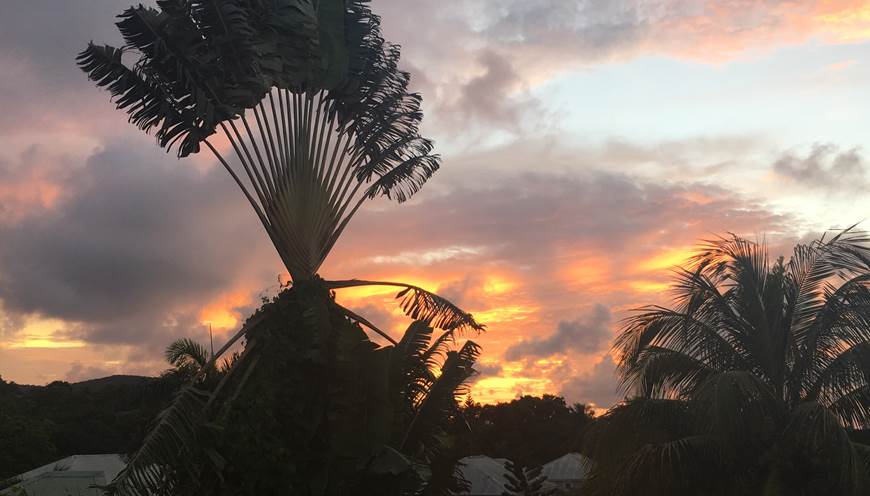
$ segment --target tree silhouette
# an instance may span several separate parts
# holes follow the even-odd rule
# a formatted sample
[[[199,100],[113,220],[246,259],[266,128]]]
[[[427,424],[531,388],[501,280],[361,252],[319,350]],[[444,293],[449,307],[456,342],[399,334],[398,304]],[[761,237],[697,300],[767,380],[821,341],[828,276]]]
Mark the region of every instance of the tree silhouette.
[[[530,468],[526,468],[508,459],[505,463],[506,472],[505,477],[508,481],[501,496],[553,496],[556,492],[555,488],[545,487],[546,477],[542,475],[540,466]]]
[[[396,468],[395,448],[386,449],[394,416],[387,374],[400,341],[335,301],[335,289],[372,285],[396,286],[401,309],[410,317],[442,331],[435,343],[451,343],[456,332],[484,330],[474,318],[442,297],[402,282],[347,280],[325,281],[316,274],[345,228],[367,200],[382,196],[403,202],[416,193],[441,164],[430,140],[420,136],[421,97],[408,91],[410,75],[398,69],[400,49],[380,36],[380,19],[360,0],[157,0],[157,9],[141,6],[125,9],[117,24],[125,44],[120,48],[90,43],[76,60],[92,81],[108,90],[136,127],[155,134],[160,145],[184,157],[206,148],[216,157],[249,202],[291,276],[293,286],[257,312],[234,337],[219,349],[163,414],[111,488],[120,494],[199,493],[216,480],[238,492],[299,491],[303,485],[310,494],[339,494],[360,483],[358,466],[366,467],[366,474],[408,472],[411,460]],[[445,396],[477,351],[473,342],[449,356],[426,398]],[[413,405],[412,427],[399,444],[399,452],[427,437],[428,418],[442,412],[437,401],[427,400]],[[201,387],[201,379],[223,353],[242,337],[246,348],[214,388]],[[262,446],[271,446],[270,458],[255,469],[261,474],[274,467],[270,478],[241,472]],[[381,350],[367,339],[359,324],[389,340],[395,346]],[[426,457],[428,448],[417,448],[412,455]]]
[[[562,397],[545,394],[541,397],[523,396],[504,403],[482,405],[472,401],[466,401],[462,409],[462,420],[454,428],[459,437],[462,456],[483,454],[495,458],[506,458],[527,467],[542,465],[567,453],[579,451],[582,430],[591,422],[593,415],[584,405],[569,406]]]
[[[675,272],[673,308],[645,307],[629,318],[615,345],[621,357],[620,370],[623,383],[639,396],[611,410],[595,424],[588,438],[597,467],[592,494],[661,494],[838,494],[849,495],[866,494],[870,447],[850,441],[846,429],[867,427],[870,413],[870,237],[851,228],[831,237],[796,246],[790,259],[770,261],[767,246],[731,236],[706,243],[688,266]]]

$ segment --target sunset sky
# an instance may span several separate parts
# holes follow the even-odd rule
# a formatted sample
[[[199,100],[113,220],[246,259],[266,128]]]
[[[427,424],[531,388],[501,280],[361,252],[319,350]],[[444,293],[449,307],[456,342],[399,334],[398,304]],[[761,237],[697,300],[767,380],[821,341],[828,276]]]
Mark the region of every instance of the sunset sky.
[[[404,65],[424,98],[425,132],[436,140],[443,167],[414,199],[400,206],[380,199],[358,214],[321,271],[325,277],[394,280],[413,283],[447,296],[487,325],[487,333],[473,337],[484,349],[472,395],[482,401],[506,400],[521,394],[556,393],[603,409],[618,399],[610,343],[628,309],[650,303],[667,303],[668,270],[685,259],[700,239],[728,232],[766,240],[779,252],[826,229],[866,221],[870,207],[870,1],[684,0],[373,0],[387,39],[402,45]],[[5,0],[0,17],[0,376],[21,383],[43,384],[55,380],[76,381],[113,374],[155,374],[166,368],[161,351],[174,338],[187,335],[206,342],[210,324],[219,342],[288,278],[262,227],[226,173],[206,154],[179,161],[134,127],[76,67],[73,58],[89,40],[119,44],[113,18],[129,3],[115,0]],[[338,299],[397,336],[409,322],[393,302],[394,290],[339,291]]]

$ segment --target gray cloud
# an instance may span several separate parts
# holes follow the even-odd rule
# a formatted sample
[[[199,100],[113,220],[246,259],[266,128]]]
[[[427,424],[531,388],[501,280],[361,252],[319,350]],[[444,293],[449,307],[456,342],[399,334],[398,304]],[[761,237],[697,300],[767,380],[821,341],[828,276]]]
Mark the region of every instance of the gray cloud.
[[[864,190],[868,188],[867,174],[870,164],[862,154],[860,148],[854,148],[843,151],[836,145],[829,143],[825,144],[815,144],[807,154],[802,156],[789,152],[784,153],[775,161],[773,168],[776,173],[808,187],[835,190]]]
[[[541,275],[561,266],[565,252],[584,248],[604,250],[617,261],[651,231],[674,244],[695,242],[700,224],[738,232],[769,232],[785,228],[787,217],[769,212],[762,206],[722,188],[700,184],[673,184],[654,182],[605,171],[545,172],[546,158],[526,168],[538,168],[541,172],[510,173],[480,166],[464,168],[462,162],[451,165],[462,176],[426,190],[414,202],[398,206],[391,205],[360,215],[349,228],[338,249],[346,254],[340,257],[344,263],[363,260],[367,254],[389,250],[393,254],[431,249],[434,240],[450,240],[451,245],[483,247],[488,261],[506,263],[514,267],[534,267]],[[474,162],[503,164],[508,171],[511,149],[501,149],[479,158]],[[388,225],[389,231],[387,238],[371,235],[382,231]],[[694,201],[693,194],[704,195],[705,202]]]
[[[610,324],[611,314],[607,307],[597,304],[590,313],[591,314],[572,321],[560,321],[557,330],[548,336],[534,338],[522,341],[508,348],[504,355],[505,359],[514,361],[526,358],[543,358],[558,354],[576,353],[587,354],[599,352],[608,343],[611,336]]]
[[[578,56],[596,58],[606,56],[617,50],[637,45],[649,34],[651,17],[655,14],[645,3],[634,1],[620,1],[604,2],[591,0],[567,2],[556,0],[513,0],[501,4],[499,12],[483,31],[488,38],[511,46],[522,45],[546,48],[558,52],[572,52]]]
[[[119,45],[121,38],[114,24],[116,15],[130,4],[113,0],[84,0],[68,1],[38,0],[18,1],[14,0],[3,4],[3,14],[0,18],[0,61],[4,68],[4,77],[0,79],[0,92],[3,96],[3,111],[0,115],[0,128],[11,135],[30,129],[40,132],[78,121],[78,126],[95,125],[94,117],[111,115],[112,110],[106,93],[97,92],[76,65],[75,58],[89,41]],[[115,124],[122,122],[123,117],[118,116]]]
[[[477,59],[484,69],[483,73],[459,85],[458,92],[458,99],[444,108],[436,109],[439,114],[451,117],[460,126],[454,127],[456,133],[474,123],[518,133],[523,129],[524,116],[530,113],[544,111],[538,100],[528,95],[521,78],[507,58],[490,50],[483,50],[478,55]]]
[[[477,374],[474,378],[474,380],[479,380],[487,377],[498,376],[502,374],[503,370],[502,365],[495,363],[479,363],[474,366],[474,368],[477,372]]]
[[[222,170],[198,171],[189,164],[170,161],[162,151],[121,143],[98,152],[60,183],[66,198],[53,208],[38,210],[14,223],[0,226],[0,296],[7,311],[22,314],[33,313],[89,324],[77,330],[90,340],[101,342],[139,342],[163,329],[169,333],[195,323],[194,313],[210,298],[231,287],[247,269],[264,281],[270,265],[273,276],[281,269],[253,215]]]
[[[0,298],[5,308],[0,330],[20,327],[24,315],[34,313],[75,322],[68,335],[92,343],[135,344],[130,360],[152,360],[169,340],[180,335],[204,335],[197,313],[206,302],[243,279],[256,289],[273,285],[281,265],[253,214],[221,169],[200,171],[169,159],[113,110],[106,93],[95,90],[73,63],[75,55],[89,39],[117,44],[114,16],[129,4],[111,0],[35,1],[9,3],[0,19],[0,59],[5,67],[0,86],[5,111],[0,116],[0,146],[51,143],[47,160],[25,154],[0,164],[0,183],[6,185],[29,179],[28,171],[39,171],[59,186],[63,194],[56,206],[35,208],[7,198],[0,212]],[[563,165],[524,138],[522,144],[446,159],[444,173],[436,177],[421,196],[402,206],[380,204],[359,214],[324,269],[340,277],[364,276],[382,268],[359,264],[377,254],[412,252],[447,245],[485,247],[486,255],[462,261],[467,272],[500,264],[524,275],[522,291],[550,304],[541,310],[543,322],[559,322],[575,312],[577,291],[556,282],[560,267],[580,249],[605,250],[617,265],[637,249],[667,240],[676,243],[692,242],[701,228],[754,232],[780,228],[790,220],[722,189],[694,183],[670,184],[635,178],[614,172],[610,165],[573,152]],[[631,53],[649,40],[649,23],[675,15],[664,6],[648,13],[640,2],[509,1],[498,5],[481,1],[375,0],[375,10],[384,14],[387,38],[405,44],[405,66],[414,70],[414,86],[424,92],[428,126],[437,133],[472,132],[475,125],[487,133],[495,120],[513,126],[537,111],[527,87],[578,64]],[[112,143],[83,162],[64,154],[65,139],[79,139],[89,147]],[[443,288],[463,304],[473,303],[468,284],[460,282]],[[390,323],[389,313],[362,307],[374,321]],[[706,193],[712,200],[701,204],[686,197],[691,193]],[[405,23],[408,9],[427,23]],[[480,338],[498,343],[498,328]],[[451,261],[433,264],[433,270],[443,270]],[[23,132],[37,132],[39,137],[19,138]],[[253,307],[238,308],[242,317]]]
[[[589,372],[569,379],[561,384],[559,393],[570,402],[590,403],[600,408],[608,408],[623,398],[617,387],[616,365],[610,354],[605,354],[599,362]]]

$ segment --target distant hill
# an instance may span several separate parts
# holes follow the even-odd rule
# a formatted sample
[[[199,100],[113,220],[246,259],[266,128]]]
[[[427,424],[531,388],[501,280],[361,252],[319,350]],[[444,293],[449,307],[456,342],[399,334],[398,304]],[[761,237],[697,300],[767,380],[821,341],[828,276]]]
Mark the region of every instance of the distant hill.
[[[142,439],[150,423],[171,399],[177,384],[159,378],[127,375],[116,375],[75,383],[56,381],[44,386],[22,385],[0,381],[0,480],[65,456],[81,454],[124,453],[133,450]]]
[[[140,387],[155,383],[159,378],[153,377],[130,375],[114,375],[106,377],[93,379],[70,384],[75,389],[79,389],[100,390],[109,387]]]

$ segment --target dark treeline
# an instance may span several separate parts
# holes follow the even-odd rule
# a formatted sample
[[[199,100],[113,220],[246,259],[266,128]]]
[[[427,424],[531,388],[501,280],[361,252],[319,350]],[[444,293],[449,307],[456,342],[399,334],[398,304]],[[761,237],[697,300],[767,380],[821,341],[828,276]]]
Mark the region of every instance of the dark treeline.
[[[0,379],[0,480],[7,478],[61,458],[75,454],[126,453],[136,448],[153,418],[171,399],[175,387],[169,381],[152,378],[128,376],[115,376],[72,384],[58,380],[46,386],[23,386]]]
[[[166,374],[163,379],[127,376],[116,376],[73,384],[57,381],[45,386],[24,386],[0,380],[0,479],[4,479],[72,454],[129,453],[137,447],[150,422],[172,397],[174,388],[165,382],[171,377]],[[486,406],[470,399],[462,404],[453,419],[451,437],[457,440],[454,456],[458,458],[481,454],[497,458],[507,458],[525,466],[539,466],[566,453],[581,450],[582,433],[593,419],[591,411],[584,405],[568,405],[562,397],[550,395],[541,397],[526,396],[507,402]]]
[[[541,397],[525,396],[507,402],[490,405],[483,405],[470,399],[462,405],[455,429],[460,457],[483,454],[494,458],[505,458],[527,467],[536,467],[570,452],[582,452],[582,435],[593,420],[592,410],[584,404],[568,405],[563,397],[545,394]]]

